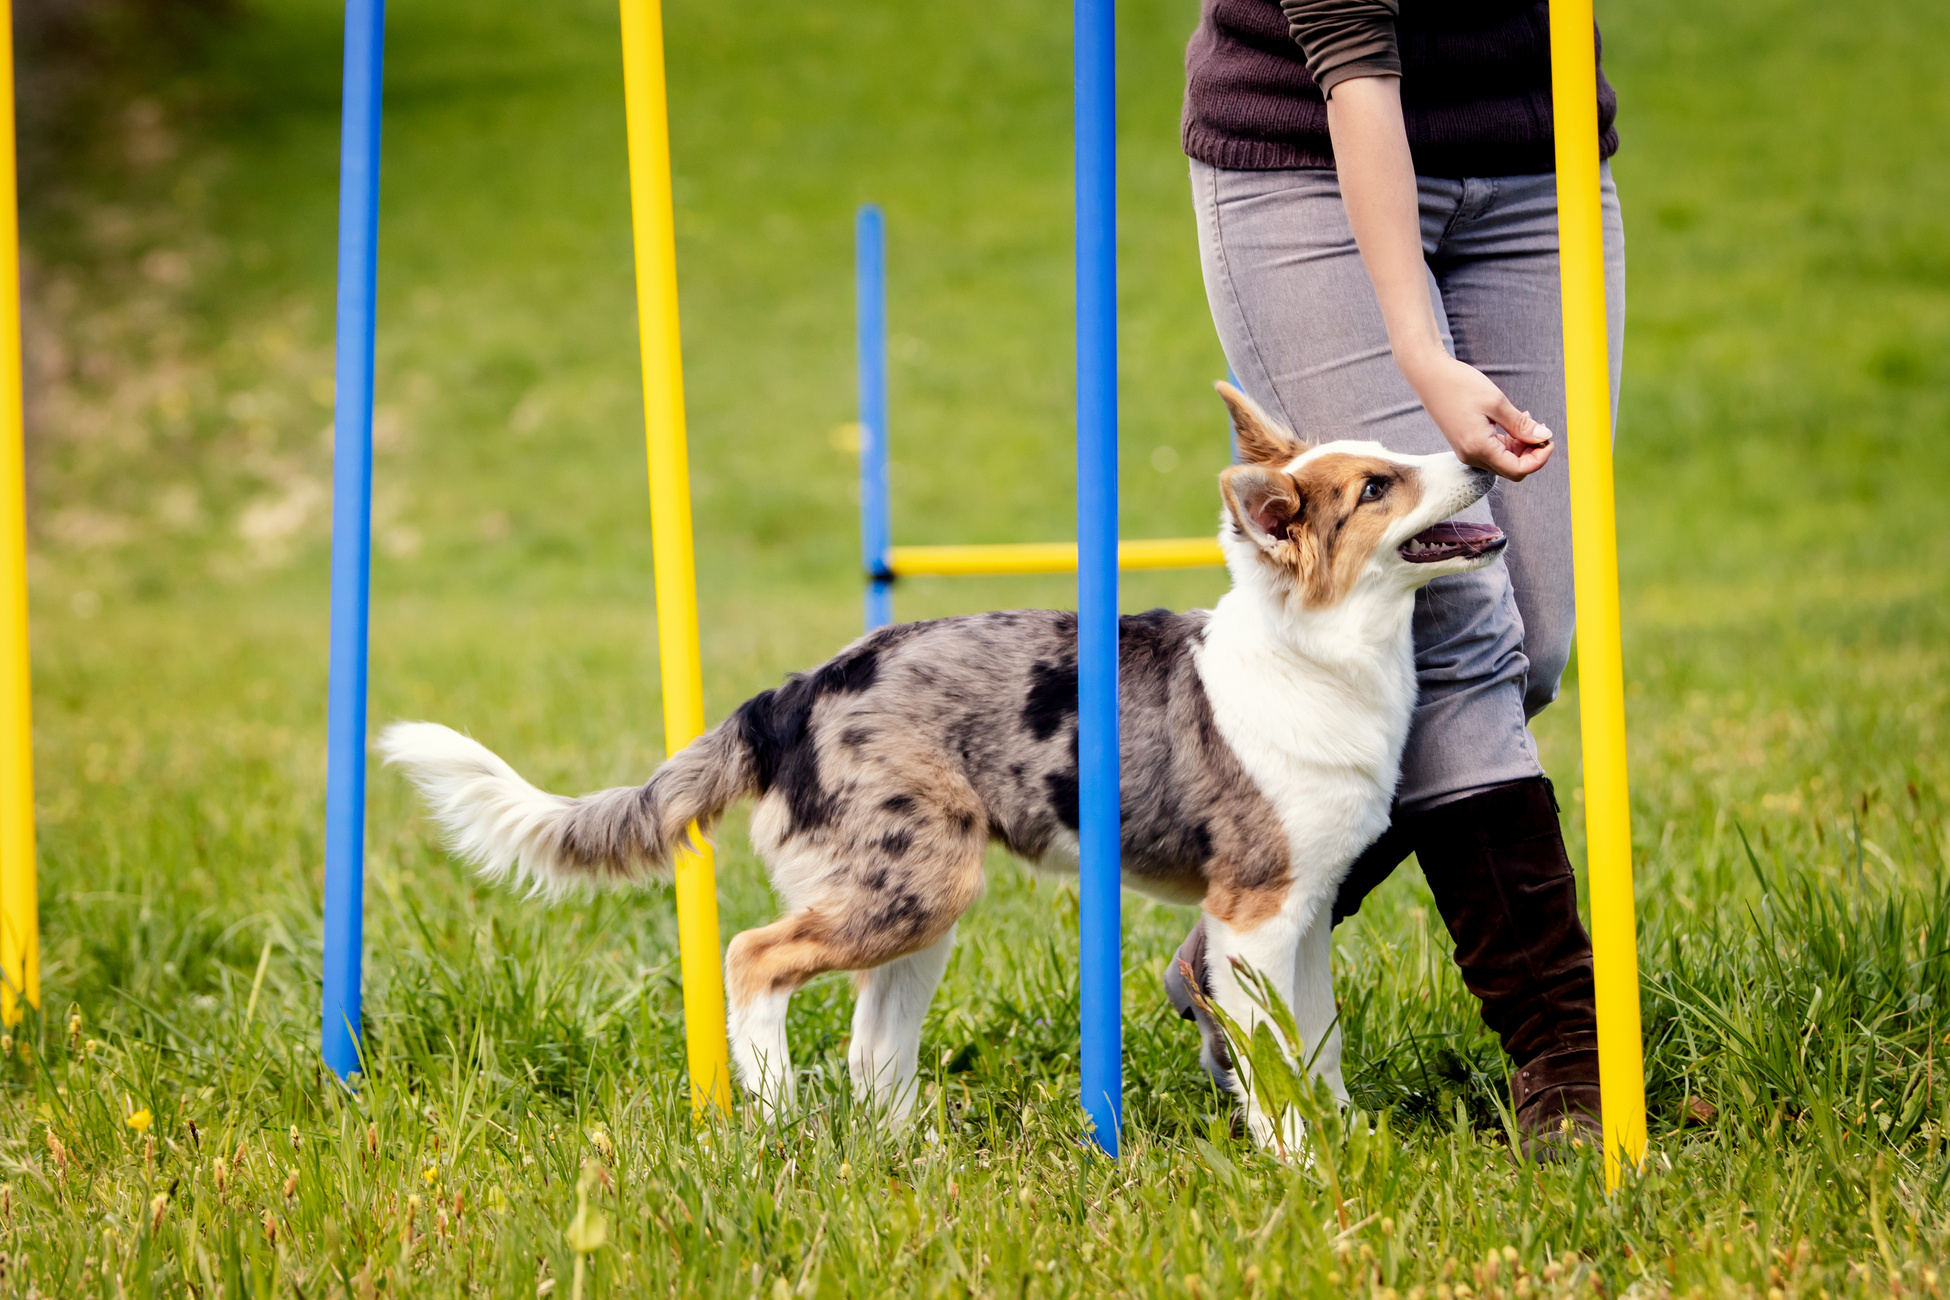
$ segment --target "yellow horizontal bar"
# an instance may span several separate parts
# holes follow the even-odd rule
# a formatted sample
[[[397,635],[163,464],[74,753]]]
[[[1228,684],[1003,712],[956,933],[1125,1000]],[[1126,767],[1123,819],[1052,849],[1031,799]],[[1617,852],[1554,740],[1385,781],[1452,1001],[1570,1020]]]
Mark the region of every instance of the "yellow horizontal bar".
[[[1078,549],[1075,543],[1025,543],[1017,544],[901,546],[890,548],[890,569],[896,577],[1024,574],[1074,572],[1078,565]],[[1118,547],[1120,569],[1150,569],[1216,567],[1225,563],[1216,539],[1203,538],[1123,540]]]

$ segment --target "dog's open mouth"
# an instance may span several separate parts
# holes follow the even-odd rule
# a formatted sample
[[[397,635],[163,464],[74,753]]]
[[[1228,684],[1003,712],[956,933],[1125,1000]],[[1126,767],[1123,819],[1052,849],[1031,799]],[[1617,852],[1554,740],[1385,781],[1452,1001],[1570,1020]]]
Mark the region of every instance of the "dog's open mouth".
[[[1430,563],[1455,559],[1472,559],[1500,550],[1508,541],[1501,530],[1492,525],[1456,522],[1451,521],[1436,524],[1413,537],[1399,548],[1400,557],[1411,563]]]

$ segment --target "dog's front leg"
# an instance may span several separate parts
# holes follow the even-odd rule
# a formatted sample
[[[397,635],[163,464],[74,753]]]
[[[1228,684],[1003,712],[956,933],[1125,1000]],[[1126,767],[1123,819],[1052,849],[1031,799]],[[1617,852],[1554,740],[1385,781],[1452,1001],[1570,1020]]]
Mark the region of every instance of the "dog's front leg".
[[[1327,906],[1288,898],[1275,914],[1245,923],[1206,913],[1208,979],[1214,1001],[1251,1042],[1258,1026],[1266,1022],[1280,1045],[1286,1068],[1310,1068],[1328,1081],[1337,1097],[1344,1096],[1340,1068],[1340,1035],[1335,1019],[1330,966],[1331,916]],[[1299,1115],[1291,1110],[1277,1117],[1266,1112],[1253,1086],[1252,1064],[1235,1044],[1234,1091],[1244,1111],[1249,1131],[1262,1146],[1288,1156],[1297,1151],[1305,1127]],[[1298,1045],[1288,1045],[1241,977],[1234,959],[1264,977],[1268,990],[1290,1009],[1301,1039]]]
[[[917,1098],[918,1048],[926,1012],[946,968],[956,937],[952,925],[944,935],[926,948],[857,975],[858,994],[848,1059],[855,1100],[873,1105],[894,1128],[905,1123]]]
[[[1288,1003],[1307,1053],[1312,1072],[1328,1084],[1336,1100],[1345,1106],[1347,1094],[1341,1070],[1342,1034],[1332,983],[1331,952],[1333,926],[1330,905],[1323,903],[1314,909],[1311,921],[1303,931],[1295,951],[1294,989]]]

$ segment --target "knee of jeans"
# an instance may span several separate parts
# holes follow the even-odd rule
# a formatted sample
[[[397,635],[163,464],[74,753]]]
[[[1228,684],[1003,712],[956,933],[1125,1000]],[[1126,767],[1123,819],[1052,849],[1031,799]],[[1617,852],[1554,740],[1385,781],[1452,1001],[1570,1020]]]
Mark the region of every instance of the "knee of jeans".
[[[1562,638],[1562,644],[1534,645],[1527,635],[1524,648],[1529,662],[1525,682],[1523,703],[1526,720],[1533,718],[1556,700],[1560,694],[1561,678],[1568,664],[1569,652],[1569,638]]]
[[[1560,693],[1560,678],[1555,677],[1547,681],[1527,680],[1524,698],[1524,709],[1526,721],[1533,719],[1557,699]]]

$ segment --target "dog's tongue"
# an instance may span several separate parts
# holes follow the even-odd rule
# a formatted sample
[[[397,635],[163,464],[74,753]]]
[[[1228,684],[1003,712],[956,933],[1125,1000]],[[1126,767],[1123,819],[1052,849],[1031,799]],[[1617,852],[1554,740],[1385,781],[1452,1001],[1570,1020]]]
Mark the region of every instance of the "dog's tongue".
[[[1434,525],[1418,534],[1399,550],[1402,557],[1412,562],[1429,562],[1453,558],[1478,556],[1503,541],[1502,531],[1493,525],[1453,521],[1446,521]]]
[[[1492,541],[1501,536],[1501,530],[1492,525],[1452,521],[1446,521],[1432,526],[1416,536],[1414,540],[1424,545],[1459,545],[1468,546],[1474,543]]]

